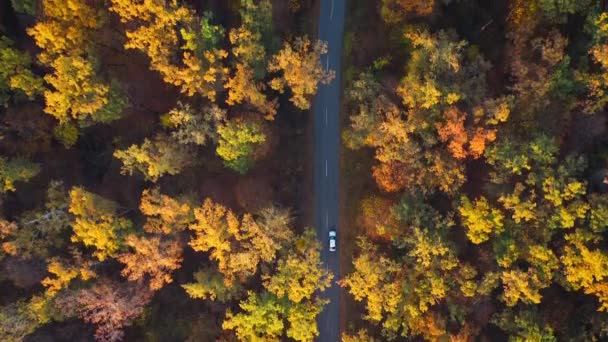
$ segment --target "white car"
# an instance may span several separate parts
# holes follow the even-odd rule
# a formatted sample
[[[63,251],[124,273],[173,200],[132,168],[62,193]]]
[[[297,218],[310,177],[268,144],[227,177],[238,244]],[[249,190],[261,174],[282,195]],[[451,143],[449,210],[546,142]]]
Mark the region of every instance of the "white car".
[[[329,232],[329,251],[334,252],[336,251],[336,238],[337,234],[334,227],[332,227]]]

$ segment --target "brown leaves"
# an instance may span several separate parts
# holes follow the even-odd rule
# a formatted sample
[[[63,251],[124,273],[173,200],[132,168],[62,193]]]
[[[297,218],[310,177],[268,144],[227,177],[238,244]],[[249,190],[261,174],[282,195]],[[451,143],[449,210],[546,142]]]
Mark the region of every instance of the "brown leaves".
[[[386,162],[373,167],[373,176],[379,186],[384,190],[390,192],[395,192],[406,188],[410,182],[409,171],[404,163],[394,161]]]
[[[69,314],[74,314],[80,317],[86,322],[96,325],[95,338],[103,342],[112,342],[122,340],[124,333],[122,329],[132,324],[134,320],[143,312],[145,306],[150,301],[152,292],[146,288],[132,283],[119,283],[108,280],[103,280],[88,288],[68,292],[56,300],[58,308]]]

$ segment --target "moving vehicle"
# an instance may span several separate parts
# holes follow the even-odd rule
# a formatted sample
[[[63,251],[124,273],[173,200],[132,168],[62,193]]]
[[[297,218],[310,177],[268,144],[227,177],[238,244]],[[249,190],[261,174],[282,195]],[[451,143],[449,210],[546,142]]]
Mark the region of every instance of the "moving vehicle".
[[[329,251],[333,252],[336,251],[336,238],[337,234],[335,228],[336,227],[332,227],[329,232]]]

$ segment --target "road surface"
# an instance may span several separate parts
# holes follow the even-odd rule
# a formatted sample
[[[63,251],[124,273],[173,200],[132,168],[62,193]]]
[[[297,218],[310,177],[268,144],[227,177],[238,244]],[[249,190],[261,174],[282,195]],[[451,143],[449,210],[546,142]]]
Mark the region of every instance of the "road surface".
[[[327,268],[335,275],[335,279],[339,279],[340,275],[339,264],[340,240],[341,236],[338,226],[339,215],[338,194],[340,128],[339,123],[341,84],[341,63],[345,8],[345,0],[320,0],[319,39],[328,43],[328,53],[321,58],[325,67],[335,71],[337,77],[328,85],[321,85],[315,98],[313,110],[314,114],[314,179],[315,223],[318,235],[323,243],[321,258]],[[320,335],[317,341],[324,342],[340,342],[340,290],[334,283],[331,288],[325,291],[322,296],[330,301],[318,318],[318,324]],[[328,245],[328,232],[333,225],[338,232],[337,239],[338,248],[336,252],[329,252]]]

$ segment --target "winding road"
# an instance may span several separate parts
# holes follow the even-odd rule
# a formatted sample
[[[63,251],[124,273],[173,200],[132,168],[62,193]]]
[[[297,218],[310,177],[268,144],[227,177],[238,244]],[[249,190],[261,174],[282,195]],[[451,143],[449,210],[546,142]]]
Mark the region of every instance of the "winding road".
[[[340,127],[339,122],[341,87],[341,64],[345,9],[346,0],[320,0],[319,34],[317,38],[328,43],[328,53],[321,58],[325,67],[335,71],[336,77],[329,85],[321,85],[316,95],[313,108],[314,114],[314,180],[315,222],[317,233],[323,244],[321,256],[323,263],[334,275],[336,280],[340,278],[339,257],[340,249],[339,208],[338,204]],[[334,283],[331,288],[322,293],[322,297],[330,300],[318,318],[318,324],[320,335],[317,341],[324,342],[340,342],[340,288]],[[336,252],[329,252],[328,232],[332,226],[337,230],[337,243],[338,247]]]

